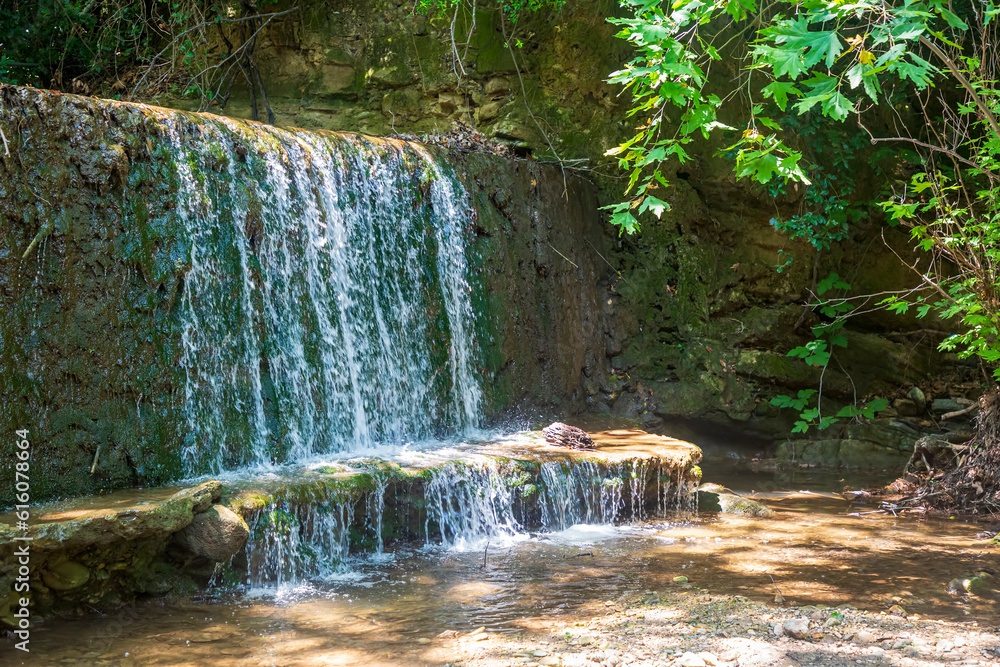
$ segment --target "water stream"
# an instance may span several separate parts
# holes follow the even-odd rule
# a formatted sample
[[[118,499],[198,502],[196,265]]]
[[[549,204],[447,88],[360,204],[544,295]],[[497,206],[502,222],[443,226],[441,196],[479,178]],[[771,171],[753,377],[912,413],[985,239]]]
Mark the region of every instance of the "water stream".
[[[382,554],[348,558],[349,567],[264,596],[221,590],[207,596],[141,605],[99,618],[54,622],[38,628],[32,645],[53,664],[136,665],[444,664],[447,660],[416,641],[449,630],[466,632],[480,626],[499,633],[525,633],[547,618],[586,618],[618,596],[673,588],[673,577],[683,574],[697,588],[770,602],[776,582],[792,604],[847,604],[869,610],[884,609],[897,602],[926,618],[991,622],[998,602],[992,597],[970,598],[947,593],[948,580],[997,562],[973,536],[977,526],[953,521],[926,521],[853,513],[849,503],[827,489],[844,484],[829,475],[807,473],[790,482],[787,476],[741,472],[731,477],[724,462],[706,463],[706,476],[742,490],[760,489],[777,516],[771,520],[675,511],[662,518],[629,516],[624,524],[603,523],[597,506],[578,510],[573,518],[544,532],[518,531],[512,518],[500,510],[496,524],[517,539],[494,539],[473,551],[456,538],[385,547]],[[617,501],[605,496],[598,506],[613,507]],[[439,496],[446,505],[455,490]]]

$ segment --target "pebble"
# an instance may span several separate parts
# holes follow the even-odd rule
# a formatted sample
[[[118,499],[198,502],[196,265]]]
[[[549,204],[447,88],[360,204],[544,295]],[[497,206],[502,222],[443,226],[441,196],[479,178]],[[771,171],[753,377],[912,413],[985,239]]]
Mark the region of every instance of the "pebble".
[[[537,659],[538,664],[546,666],[559,665],[561,660],[556,656],[548,656]]]
[[[430,644],[431,640],[427,638],[419,638],[416,640],[418,644]]]
[[[707,664],[705,660],[700,656],[690,652],[686,652],[676,660],[675,664],[681,667],[706,667]]]
[[[540,649],[530,652],[533,657],[539,658],[548,656],[549,654],[547,651]]]
[[[790,619],[786,619],[782,622],[781,627],[784,633],[798,639],[802,639],[809,636],[809,620],[802,618],[794,618]]]
[[[855,635],[856,641],[863,643],[870,643],[875,642],[876,638],[874,634],[866,630],[861,630]]]

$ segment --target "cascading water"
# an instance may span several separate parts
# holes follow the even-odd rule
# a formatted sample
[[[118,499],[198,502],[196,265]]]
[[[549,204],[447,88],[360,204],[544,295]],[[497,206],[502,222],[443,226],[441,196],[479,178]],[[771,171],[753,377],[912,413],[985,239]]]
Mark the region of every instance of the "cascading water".
[[[404,142],[282,130],[215,118],[195,127],[186,119],[164,119],[174,169],[180,253],[174,261],[183,278],[177,305],[181,330],[186,426],[183,454],[188,471],[197,474],[304,461],[326,453],[348,453],[470,430],[477,425],[481,401],[464,235],[472,215],[463,189],[424,147]],[[658,458],[617,463],[581,460],[554,462],[473,457],[439,465],[413,479],[362,466],[371,484],[360,495],[335,484],[271,497],[247,516],[253,533],[243,555],[250,587],[286,587],[343,572],[352,550],[381,554],[388,535],[396,538],[401,525],[423,526],[422,536],[403,528],[404,538],[452,548],[479,548],[484,540],[526,537],[529,531],[556,532],[580,523],[607,524],[640,519],[683,503],[682,471],[669,469]],[[403,502],[392,496],[405,486]]]
[[[180,301],[187,418],[184,455],[188,472],[199,473],[282,460],[300,460],[318,453],[358,450],[385,443],[398,444],[449,431],[458,433],[477,424],[481,391],[474,370],[475,349],[463,233],[471,214],[463,191],[423,147],[400,142],[256,127],[218,119],[225,132],[207,122],[200,130],[209,137],[191,137],[189,124],[167,124],[177,166],[177,213],[191,243]]]
[[[527,539],[533,530],[551,534],[579,524],[613,524],[640,521],[651,513],[662,515],[671,510],[692,508],[693,484],[684,481],[684,471],[664,460],[654,458],[616,463],[581,460],[570,462],[477,458],[454,461],[412,474],[379,470],[356,473],[365,476],[363,483],[347,487],[339,484],[309,486],[309,491],[283,494],[253,512],[249,520],[253,534],[246,550],[248,582],[252,588],[295,585],[307,580],[342,574],[348,567],[350,552],[382,554],[387,534],[407,540],[422,539],[428,547],[442,546],[456,550],[482,549],[485,542]],[[413,508],[420,508],[422,534],[414,534]]]

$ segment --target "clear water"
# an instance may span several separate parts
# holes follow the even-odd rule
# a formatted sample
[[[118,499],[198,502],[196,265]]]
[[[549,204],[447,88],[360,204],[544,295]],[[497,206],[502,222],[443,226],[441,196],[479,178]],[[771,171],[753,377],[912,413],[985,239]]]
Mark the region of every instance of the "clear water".
[[[560,530],[517,533],[517,539],[489,541],[476,550],[433,542],[385,550],[382,554],[353,559],[348,570],[259,597],[222,592],[215,596],[146,605],[85,619],[53,622],[33,631],[32,650],[49,661],[24,664],[141,665],[444,665],[455,657],[438,647],[417,642],[449,630],[466,632],[481,626],[498,633],[527,633],[555,617],[568,624],[604,613],[604,601],[673,587],[672,578],[683,573],[693,585],[716,594],[740,594],[766,603],[774,597],[773,578],[790,604],[845,604],[878,611],[896,603],[924,617],[995,624],[996,597],[968,598],[946,593],[947,581],[979,568],[1000,565],[973,536],[978,526],[952,521],[927,521],[861,514],[827,488],[837,480],[819,479],[814,493],[799,479],[792,486],[774,475],[743,474],[743,488],[768,488],[766,501],[776,512],[775,519],[764,520],[705,513],[681,513],[619,525],[596,523],[570,525]],[[704,465],[708,479],[715,479],[712,461]],[[739,480],[719,478],[731,487]]]

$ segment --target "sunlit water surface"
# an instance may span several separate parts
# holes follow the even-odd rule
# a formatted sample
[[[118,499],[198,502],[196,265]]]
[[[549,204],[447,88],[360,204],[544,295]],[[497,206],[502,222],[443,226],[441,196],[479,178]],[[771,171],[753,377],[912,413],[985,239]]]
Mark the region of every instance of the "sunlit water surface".
[[[170,603],[150,602],[102,616],[49,622],[34,629],[28,665],[314,665],[442,664],[449,659],[440,647],[418,642],[447,630],[468,631],[481,626],[499,633],[522,633],[540,617],[600,614],[605,601],[627,594],[670,589],[676,576],[685,574],[693,586],[721,594],[738,594],[762,601],[772,600],[777,587],[790,604],[846,604],[874,611],[896,603],[925,618],[995,621],[996,598],[964,598],[945,591],[949,580],[1000,564],[974,535],[981,527],[957,521],[906,519],[866,512],[871,508],[853,507],[833,491],[847,486],[842,476],[809,471],[779,474],[750,473],[733,461],[707,461],[704,476],[738,490],[756,492],[778,513],[774,519],[750,519],[707,512],[680,515],[629,526],[578,526],[553,534],[525,534],[497,543],[466,544],[462,550],[410,546],[354,561],[350,569],[334,578],[261,594],[229,591]],[[853,483],[874,481],[853,476]]]

